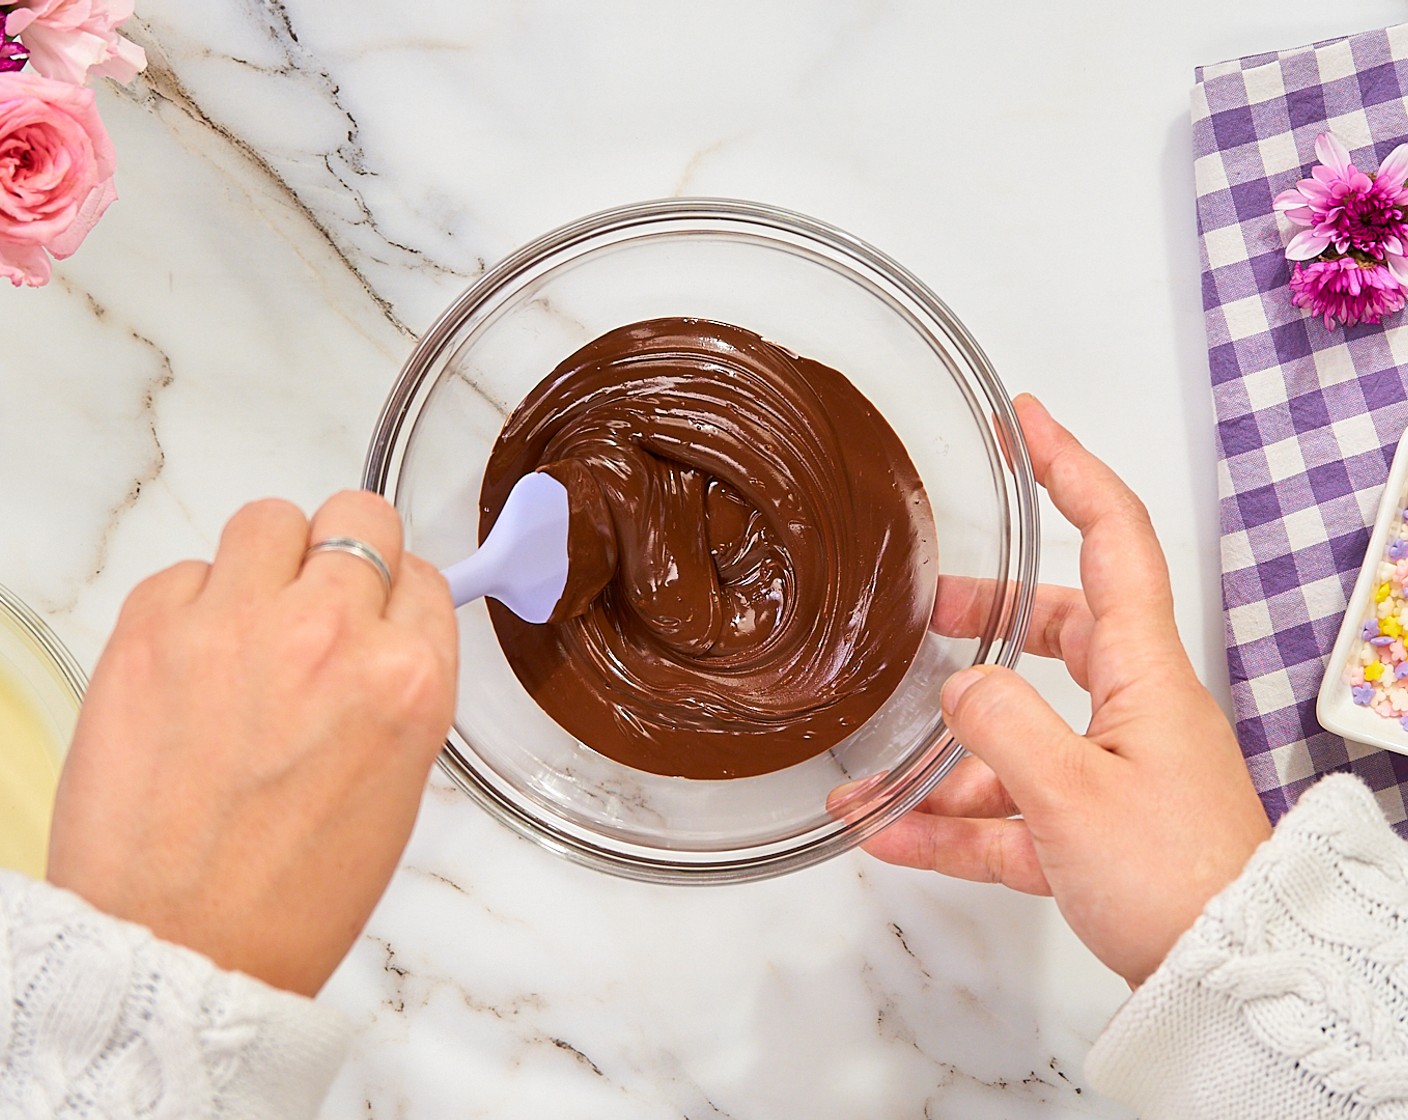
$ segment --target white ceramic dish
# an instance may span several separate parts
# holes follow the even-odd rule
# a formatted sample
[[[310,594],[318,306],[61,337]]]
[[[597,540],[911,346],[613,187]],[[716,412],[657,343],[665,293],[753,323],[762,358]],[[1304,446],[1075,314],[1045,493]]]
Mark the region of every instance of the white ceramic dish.
[[[1408,733],[1396,719],[1386,718],[1367,707],[1356,705],[1343,678],[1345,667],[1357,648],[1365,619],[1369,616],[1371,600],[1377,580],[1377,568],[1408,499],[1408,431],[1400,439],[1380,501],[1367,549],[1330,657],[1317,699],[1316,712],[1318,721],[1324,729],[1360,743],[1376,746],[1402,754],[1408,754]]]

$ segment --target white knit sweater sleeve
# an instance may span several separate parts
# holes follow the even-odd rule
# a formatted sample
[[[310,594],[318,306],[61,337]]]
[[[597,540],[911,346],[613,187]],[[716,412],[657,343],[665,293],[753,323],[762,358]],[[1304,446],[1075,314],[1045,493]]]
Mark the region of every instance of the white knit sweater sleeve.
[[[291,1120],[314,1115],[350,1041],[348,1028],[339,1014],[239,973],[224,971],[196,952],[157,939],[148,929],[100,913],[72,893],[7,872],[0,872],[0,1116],[22,1118],[105,1118]]]
[[[1408,846],[1392,832],[1366,786],[1348,775],[1332,775],[1306,792],[1232,885],[1215,897],[1158,969],[1118,1012],[1089,1055],[1085,1069],[1096,1089],[1135,1108],[1143,1120],[1293,1120],[1343,1117],[1358,1120],[1399,1120],[1408,1116]]]

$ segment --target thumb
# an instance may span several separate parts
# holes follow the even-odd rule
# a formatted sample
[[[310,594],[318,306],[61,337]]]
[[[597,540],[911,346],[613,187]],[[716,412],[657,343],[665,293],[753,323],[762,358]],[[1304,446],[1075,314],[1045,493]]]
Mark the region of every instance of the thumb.
[[[1072,730],[1027,681],[1008,668],[984,665],[963,670],[948,678],[941,693],[941,709],[960,744],[990,767],[1026,817],[1068,802],[1102,752]]]

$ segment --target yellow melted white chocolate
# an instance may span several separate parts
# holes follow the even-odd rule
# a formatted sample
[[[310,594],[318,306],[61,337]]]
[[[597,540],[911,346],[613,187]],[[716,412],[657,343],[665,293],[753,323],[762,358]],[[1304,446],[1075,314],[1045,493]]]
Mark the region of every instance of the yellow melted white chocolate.
[[[4,661],[0,659],[0,867],[17,870],[37,878],[44,875],[51,812],[58,779],[61,746],[22,682],[12,675]]]

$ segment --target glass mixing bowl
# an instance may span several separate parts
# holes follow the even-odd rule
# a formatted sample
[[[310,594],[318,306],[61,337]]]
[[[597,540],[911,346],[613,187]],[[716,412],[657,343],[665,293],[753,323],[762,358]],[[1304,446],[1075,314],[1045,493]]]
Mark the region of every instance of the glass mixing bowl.
[[[1035,483],[1009,398],[980,348],[947,307],[915,276],[869,245],[812,218],[755,203],[720,199],[672,199],[630,205],[593,215],[546,234],[489,270],[438,319],[415,347],[382,410],[367,457],[363,484],[389,497],[403,516],[408,548],[443,568],[474,550],[483,468],[505,418],[533,386],[574,350],[613,328],[656,317],[686,316],[732,323],[842,372],[880,410],[905,444],[926,488],[936,522],[941,598],[962,621],[933,626],[899,689],[865,725],[830,751],[800,764],[758,777],[706,782],[645,773],[612,761],[581,744],[547,716],[520,686],[499,647],[482,602],[460,609],[460,701],[440,763],[456,783],[492,815],[549,849],[596,868],[651,882],[717,883],[763,878],[810,865],[855,846],[919,803],[963,754],[939,714],[939,691],[948,674],[973,664],[1013,664],[1027,629],[1039,553]],[[847,796],[832,797],[837,786],[864,778]]]
[[[18,597],[0,585],[0,866],[42,877],[52,801],[64,755],[75,726],[87,681],[82,669],[47,625]]]

